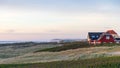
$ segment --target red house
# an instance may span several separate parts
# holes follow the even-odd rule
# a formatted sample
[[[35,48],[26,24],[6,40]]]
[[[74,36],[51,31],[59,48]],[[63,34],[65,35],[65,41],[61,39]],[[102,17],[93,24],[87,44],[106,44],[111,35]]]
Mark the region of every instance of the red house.
[[[105,33],[104,32],[102,36],[101,34],[101,37],[97,40],[101,43],[114,43],[115,42],[114,38],[111,34]]]
[[[89,32],[88,35],[88,40],[89,44],[95,44],[108,43],[120,43],[120,38],[117,33],[113,30],[109,30],[106,32]]]

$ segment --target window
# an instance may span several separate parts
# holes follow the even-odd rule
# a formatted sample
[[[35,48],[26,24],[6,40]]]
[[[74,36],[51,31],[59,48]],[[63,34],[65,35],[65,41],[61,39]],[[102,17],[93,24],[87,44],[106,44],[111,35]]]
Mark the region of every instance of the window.
[[[97,35],[96,37],[98,38],[100,36]]]
[[[94,34],[92,37],[93,38],[95,38]]]
[[[106,39],[109,40],[110,38],[110,36],[106,36]]]

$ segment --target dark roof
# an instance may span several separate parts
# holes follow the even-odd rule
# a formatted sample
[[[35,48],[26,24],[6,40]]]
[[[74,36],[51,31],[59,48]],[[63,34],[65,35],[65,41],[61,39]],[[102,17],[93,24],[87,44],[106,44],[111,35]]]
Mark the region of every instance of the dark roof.
[[[116,40],[120,40],[120,38],[115,38]]]
[[[104,32],[89,32],[88,35],[91,40],[98,40],[100,37]]]

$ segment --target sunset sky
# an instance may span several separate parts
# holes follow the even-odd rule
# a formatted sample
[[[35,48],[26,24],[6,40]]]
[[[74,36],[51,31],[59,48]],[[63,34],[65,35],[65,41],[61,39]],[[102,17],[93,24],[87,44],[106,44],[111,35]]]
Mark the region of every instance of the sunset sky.
[[[32,41],[46,40],[59,38],[62,39],[79,39],[86,38],[89,31],[105,31],[109,29],[113,29],[119,33],[120,35],[120,0],[0,0],[0,41],[7,40],[15,40]]]

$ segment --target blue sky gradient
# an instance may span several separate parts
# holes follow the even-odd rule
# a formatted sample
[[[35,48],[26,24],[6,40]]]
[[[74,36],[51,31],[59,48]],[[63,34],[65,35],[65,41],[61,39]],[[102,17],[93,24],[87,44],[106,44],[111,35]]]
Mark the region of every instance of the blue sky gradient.
[[[120,21],[120,0],[0,0],[0,38],[1,36],[0,40],[45,40],[57,38],[61,38],[65,39],[72,38],[78,38],[76,39],[86,38],[87,36],[87,32],[92,31],[105,31],[109,29],[113,29],[119,33],[120,33],[120,23],[119,25]]]

